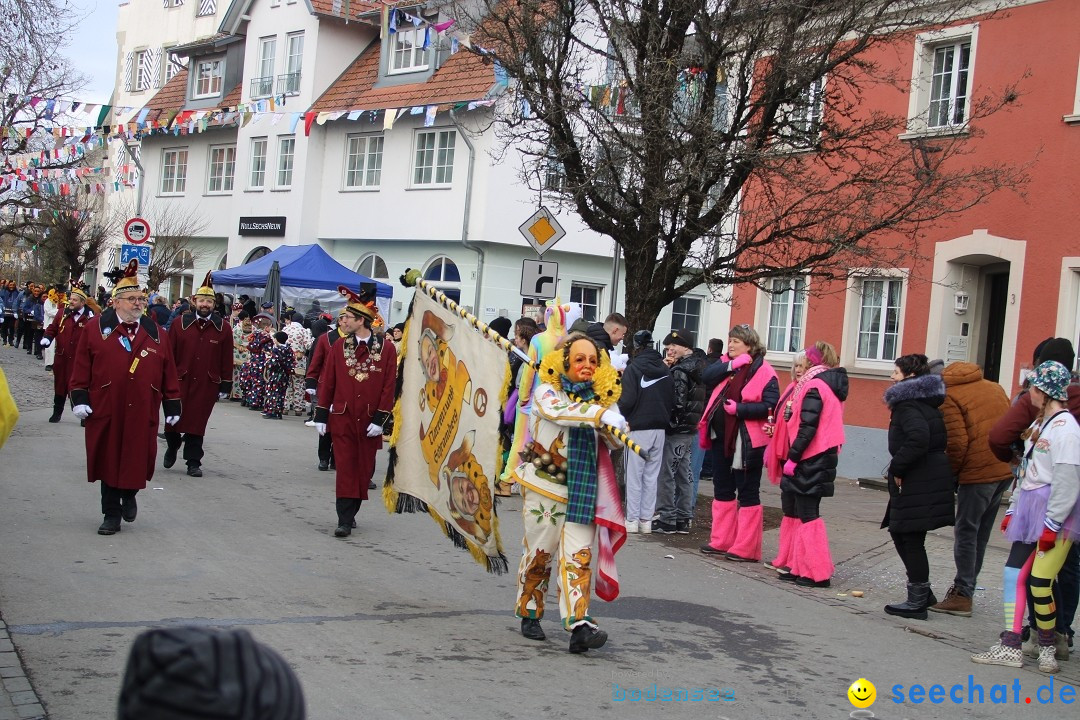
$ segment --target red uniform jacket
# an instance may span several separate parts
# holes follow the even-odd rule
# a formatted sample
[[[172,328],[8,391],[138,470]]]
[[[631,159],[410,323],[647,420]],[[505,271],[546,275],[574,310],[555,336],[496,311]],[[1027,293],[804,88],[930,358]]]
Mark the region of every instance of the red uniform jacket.
[[[85,304],[77,320],[73,320],[72,310],[68,309],[57,314],[48,328],[44,331],[44,336],[54,340],[55,352],[53,363],[54,385],[54,394],[58,396],[67,396],[71,374],[73,369],[75,352],[83,329],[96,314]]]
[[[85,328],[80,337],[70,384],[71,405],[89,405],[92,410],[85,426],[88,481],[100,480],[112,487],[122,489],[143,489],[154,473],[160,412],[163,402],[166,415],[181,415],[180,392],[169,337],[149,317],[141,316],[138,331],[128,351],[121,339],[124,333],[114,310],[110,308]]]
[[[331,328],[316,340],[306,375],[305,384],[305,390],[317,390],[321,374],[326,364],[326,359],[332,346],[342,337],[336,328]]]
[[[233,357],[233,337],[231,329],[219,313],[212,313],[207,320],[200,320],[195,312],[187,312],[174,321],[168,333],[179,380],[184,412],[178,425],[166,428],[177,432],[205,436],[206,426],[220,393],[230,393],[232,385]]]
[[[367,499],[368,485],[374,471],[376,453],[382,446],[382,436],[367,437],[368,424],[385,425],[393,406],[396,372],[396,351],[392,343],[383,341],[380,336],[372,335],[369,342],[359,341],[350,365],[345,352],[347,339],[336,342],[327,351],[325,365],[320,375],[315,421],[327,424],[332,438],[335,456],[337,497]]]

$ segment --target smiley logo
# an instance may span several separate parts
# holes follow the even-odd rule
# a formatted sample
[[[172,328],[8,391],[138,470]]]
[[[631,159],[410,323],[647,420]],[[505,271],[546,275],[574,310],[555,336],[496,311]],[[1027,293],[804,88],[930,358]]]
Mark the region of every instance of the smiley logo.
[[[876,701],[876,688],[872,683],[864,678],[859,678],[849,687],[847,695],[852,705],[857,708],[868,708]]]

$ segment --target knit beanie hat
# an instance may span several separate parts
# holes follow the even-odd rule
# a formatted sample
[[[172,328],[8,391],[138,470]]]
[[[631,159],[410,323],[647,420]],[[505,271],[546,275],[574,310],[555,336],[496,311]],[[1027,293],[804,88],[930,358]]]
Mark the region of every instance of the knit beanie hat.
[[[512,325],[512,323],[509,318],[501,316],[496,318],[489,323],[489,327],[504,338],[508,338]]]
[[[1071,373],[1062,363],[1051,360],[1042,363],[1034,370],[1029,378],[1030,383],[1051,398],[1060,401],[1067,401],[1067,388],[1071,381]]]
[[[1036,364],[1040,364],[1047,361],[1055,361],[1063,365],[1067,368],[1072,368],[1075,361],[1075,353],[1072,344],[1068,339],[1062,338],[1051,338],[1046,341],[1037,357]]]
[[[285,660],[278,653],[257,641],[244,629],[217,630],[197,627],[149,630],[136,638],[128,659],[118,704],[117,720],[193,720],[199,718],[213,718],[219,720],[304,720],[306,716],[303,694],[298,678]]]

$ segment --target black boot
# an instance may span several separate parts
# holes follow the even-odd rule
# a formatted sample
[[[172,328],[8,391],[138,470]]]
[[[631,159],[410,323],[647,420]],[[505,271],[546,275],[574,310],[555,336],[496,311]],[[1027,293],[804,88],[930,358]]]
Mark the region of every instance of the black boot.
[[[348,537],[351,533],[354,518],[359,506],[354,507],[354,499],[350,498],[336,498],[336,510],[338,518],[338,524],[334,532],[334,537]]]
[[[927,609],[931,594],[931,587],[929,582],[909,583],[907,585],[907,598],[906,602],[891,604],[884,607],[885,614],[915,619],[927,619]]]
[[[121,531],[121,521],[119,516],[106,516],[103,522],[99,527],[97,531],[98,535],[112,535]]]
[[[607,641],[607,633],[591,626],[584,624],[575,628],[572,632],[569,647],[569,652],[576,654],[584,653],[591,649],[601,648]]]
[[[533,640],[542,641],[546,639],[546,635],[541,627],[539,619],[531,618],[521,618],[521,633],[525,638]]]
[[[54,395],[54,412],[47,422],[54,423],[58,423],[61,418],[65,401],[65,395]]]

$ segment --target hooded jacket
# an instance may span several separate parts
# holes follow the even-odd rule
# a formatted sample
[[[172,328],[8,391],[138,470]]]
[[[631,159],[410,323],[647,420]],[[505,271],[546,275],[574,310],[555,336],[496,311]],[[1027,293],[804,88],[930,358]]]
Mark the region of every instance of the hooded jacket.
[[[671,376],[674,383],[674,405],[668,430],[669,434],[682,434],[695,432],[705,407],[705,386],[701,376],[704,365],[704,358],[691,353],[679,359],[671,369]]]
[[[814,378],[809,389],[805,392],[797,409],[798,417],[794,438],[788,451],[787,458],[797,463],[794,475],[781,477],[781,490],[801,495],[825,497],[833,496],[839,450],[844,441],[842,414],[842,403],[847,400],[849,388],[848,376],[845,368],[833,368],[820,373]],[[825,421],[828,427],[822,425],[823,416],[829,418]],[[783,413],[783,408],[777,408],[777,413]],[[824,412],[828,407],[832,412]]]
[[[622,377],[622,394],[618,403],[619,410],[626,419],[632,430],[648,430],[667,429],[671,418],[675,399],[675,389],[669,368],[665,365],[659,352],[651,347],[640,350],[630,361]]]
[[[588,325],[584,332],[601,348],[607,350],[609,354],[614,351],[614,346],[602,322],[595,322]]]
[[[941,407],[947,434],[947,452],[952,470],[959,484],[997,483],[1012,476],[1009,465],[994,456],[988,441],[991,428],[1009,409],[1009,400],[1001,386],[984,378],[981,368],[974,363],[956,362],[946,367],[942,375],[946,388],[946,399]]]
[[[946,452],[946,429],[940,408],[945,398],[945,386],[941,377],[936,375],[922,375],[897,382],[885,392],[885,402],[892,412],[888,434],[888,448],[892,457],[887,476],[890,499],[881,527],[896,533],[923,532],[954,525],[954,479]],[[897,486],[896,478],[902,479],[902,484]]]

